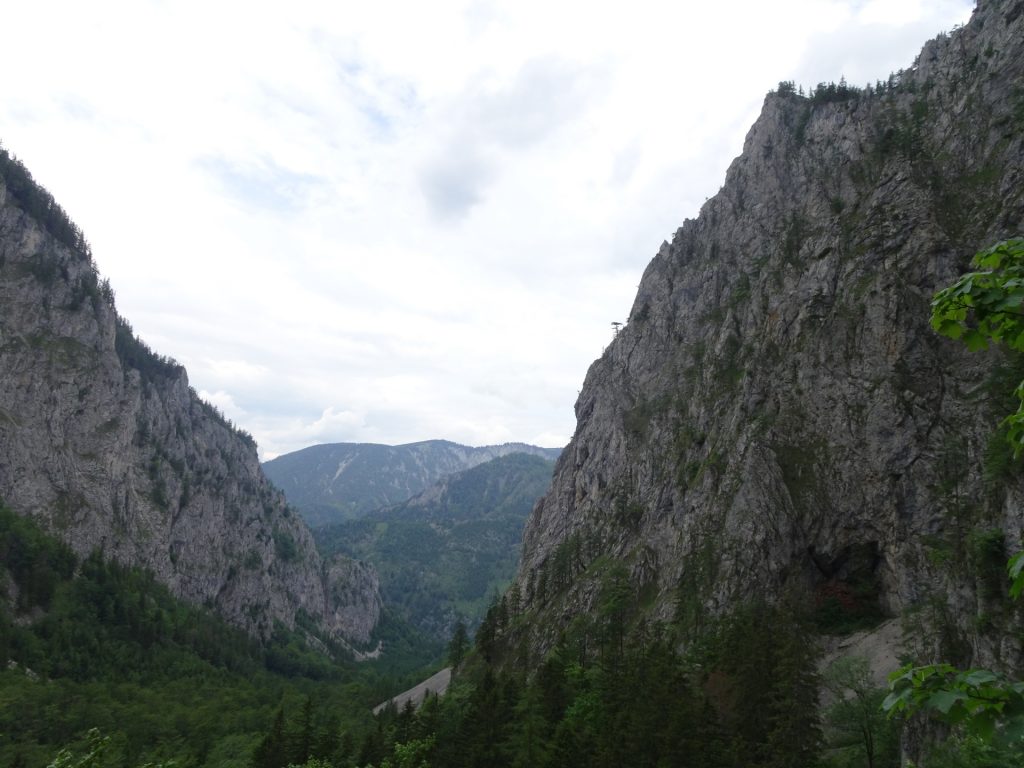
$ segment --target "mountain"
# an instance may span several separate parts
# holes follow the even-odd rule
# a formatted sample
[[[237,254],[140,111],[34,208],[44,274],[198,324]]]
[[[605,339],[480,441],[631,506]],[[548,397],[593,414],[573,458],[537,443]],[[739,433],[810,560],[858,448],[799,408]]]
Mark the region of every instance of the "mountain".
[[[512,453],[526,453],[549,459],[556,459],[561,449],[548,449],[517,443],[478,447],[470,447],[443,440],[433,440],[397,446],[344,443],[313,446],[264,462],[264,472],[313,527],[359,517],[371,511],[405,501],[444,477]]]
[[[629,591],[629,615],[673,622],[686,632],[750,602],[792,600],[812,614],[821,631],[843,631],[888,617],[903,618],[912,658],[1020,668],[1023,656],[1014,632],[1020,621],[1007,597],[1003,565],[1022,546],[1024,484],[997,429],[1001,418],[1016,408],[1013,390],[1024,375],[1021,356],[996,349],[973,354],[929,328],[930,297],[963,273],[976,250],[1024,231],[1024,4],[996,0],[980,3],[969,25],[929,42],[911,68],[865,89],[824,83],[806,98],[787,82],[769,95],[720,191],[662,245],[643,275],[627,324],[588,372],[576,406],[577,429],[557,464],[551,488],[527,522],[516,589],[522,596],[522,616],[502,632],[506,649],[526,648],[534,660],[553,646],[575,616],[602,621],[603,601],[618,588]]]
[[[215,609],[234,624],[266,639],[277,621],[294,628],[299,621],[330,640],[367,643],[381,611],[376,575],[371,568],[346,558],[322,561],[305,524],[261,473],[253,440],[196,395],[182,366],[150,350],[116,312],[112,289],[98,276],[86,239],[57,204],[5,150],[0,153],[0,498],[18,514],[33,517],[84,557],[94,551],[123,564],[147,568],[179,598]]]
[[[536,455],[514,452],[447,477],[402,504],[368,513],[365,517],[315,529],[314,536],[322,554],[340,553],[373,564],[380,576],[385,605],[398,611],[401,618],[435,641],[447,641],[458,615],[474,625],[482,618],[492,595],[505,588],[515,573],[524,523],[532,508],[549,486],[554,463]]]

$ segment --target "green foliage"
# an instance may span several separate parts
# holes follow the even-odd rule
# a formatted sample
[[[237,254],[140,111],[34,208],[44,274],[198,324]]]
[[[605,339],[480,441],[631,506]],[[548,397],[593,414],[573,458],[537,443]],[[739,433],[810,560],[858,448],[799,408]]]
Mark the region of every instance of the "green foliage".
[[[143,380],[150,382],[178,378],[184,374],[184,368],[171,358],[156,353],[144,342],[135,335],[130,324],[119,316],[116,324],[115,349],[123,365],[139,372]]]
[[[448,647],[448,662],[450,666],[457,667],[461,664],[469,648],[469,642],[467,629],[465,624],[460,618],[456,623],[451,640]]]
[[[674,765],[707,768],[815,766],[820,736],[815,715],[814,648],[806,642],[806,626],[778,608],[751,608],[718,623],[694,641],[695,653],[680,657],[676,641],[659,627],[629,621],[634,609],[625,568],[610,565],[603,570],[598,621],[577,627],[583,642],[561,642],[531,680],[481,664],[481,652],[468,654],[461,673],[444,699],[429,698],[420,710],[388,711],[371,722],[368,707],[415,682],[377,679],[371,670],[287,668],[285,661],[299,641],[278,627],[268,647],[261,647],[207,615],[176,602],[147,574],[111,565],[94,556],[83,562],[80,575],[57,583],[48,617],[27,626],[14,625],[5,617],[0,627],[18,634],[12,654],[20,669],[0,672],[0,765],[23,759],[28,767],[42,766],[64,744],[62,768],[110,768],[176,760],[181,766],[206,765],[222,768],[305,768],[525,766],[540,768]],[[487,632],[497,641],[510,622],[508,596],[494,601],[477,638],[479,652]],[[106,735],[97,751],[86,734],[94,726]],[[72,633],[60,641],[44,626]],[[93,763],[77,763],[77,756],[97,753]],[[21,670],[31,667],[46,683]]]
[[[822,741],[818,712],[817,647],[809,640],[812,632],[805,619],[787,608],[753,604],[739,608],[712,627],[700,644],[703,649],[701,667],[710,671],[709,680],[724,725],[734,734],[733,739],[748,765],[798,765],[811,767],[818,763]]]
[[[420,503],[415,500],[354,520],[313,530],[318,548],[324,556],[339,553],[372,563],[380,574],[382,597],[399,618],[423,633],[424,650],[432,654],[441,654],[457,617],[463,617],[470,630],[485,616],[493,592],[504,589],[515,574],[523,528],[531,509],[550,484],[553,464],[537,456],[515,453],[478,466],[447,480],[440,496]],[[425,654],[423,664],[435,659]]]
[[[97,727],[104,735],[103,765],[110,767],[176,760],[179,764],[242,768],[281,705],[299,715],[285,729],[289,751],[301,732],[306,699],[312,697],[312,715],[305,718],[310,754],[325,756],[339,744],[341,729],[362,729],[370,721],[369,708],[416,680],[382,678],[376,666],[334,662],[280,625],[262,644],[207,611],[179,602],[148,572],[120,566],[94,554],[77,564],[68,549],[41,531],[35,523],[0,507],[0,583],[4,573],[20,599],[13,607],[0,603],[0,766],[22,761],[27,768],[44,767],[62,747],[73,762],[90,753],[88,731]],[[302,755],[290,750],[288,760]]]
[[[831,82],[826,83],[822,82],[810,92],[809,98],[812,104],[825,104],[849,101],[859,98],[862,94],[862,90],[847,83],[842,77],[839,83]]]
[[[959,670],[947,663],[920,667],[906,665],[889,676],[890,692],[883,703],[883,708],[892,716],[926,712],[948,724],[961,728],[969,741],[976,740],[984,744],[994,744],[994,749],[1024,752],[1024,683],[987,670]],[[1016,599],[1024,589],[1024,551],[1011,558],[1007,566],[1011,581],[1010,594]]]
[[[103,768],[112,765],[112,761],[107,760],[111,740],[109,736],[103,736],[98,729],[92,728],[86,735],[86,747],[82,753],[78,754],[66,747],[60,750],[46,768]],[[172,768],[176,763],[172,760],[153,763],[148,761],[140,768]]]
[[[472,677],[473,668],[460,684],[479,686],[470,700],[486,701],[499,712],[500,727],[492,715],[472,714],[445,700],[440,704],[445,720],[462,723],[443,738],[440,732],[431,766],[505,765],[546,767],[681,766],[734,768],[818,765],[821,741],[817,702],[816,649],[808,640],[808,625],[787,610],[761,605],[747,606],[709,625],[689,643],[686,657],[678,654],[678,640],[658,625],[628,621],[635,607],[623,567],[612,565],[603,572],[595,621],[578,625],[572,638],[565,634],[531,680],[520,682],[513,672]],[[486,734],[481,738],[478,721],[488,722]],[[500,750],[481,746],[500,741]]]
[[[1013,599],[1019,599],[1024,588],[1024,552],[1019,552],[1010,559],[1007,568],[1011,580],[1010,595]]]
[[[931,321],[933,329],[949,338],[961,340],[971,351],[985,350],[991,344],[1003,344],[1013,351],[1024,352],[1024,239],[1013,239],[1001,242],[976,254],[971,263],[981,271],[965,274],[951,286],[938,292],[933,299]],[[1024,449],[1024,382],[1020,382],[1015,391],[1019,409],[1004,420],[1008,440],[1017,458]]]
[[[823,685],[834,701],[827,709],[824,720],[827,765],[837,768],[852,768],[863,766],[874,768],[898,768],[900,760],[899,739],[901,721],[887,717],[880,707],[887,693],[886,688],[875,686],[867,660],[861,657],[847,657],[832,663],[823,673]]]
[[[0,506],[0,563],[9,572],[18,588],[15,610],[23,612],[34,606],[48,608],[59,584],[71,577],[76,566],[77,559],[68,547],[46,535],[29,519],[20,517],[5,507]]]
[[[964,735],[954,735],[944,743],[939,745],[928,754],[927,768],[1005,768],[1024,765],[1024,745],[995,744],[978,736]]]
[[[969,554],[972,567],[984,586],[984,598],[996,598],[1002,593],[1004,564],[1006,559],[1005,550],[1005,537],[1003,531],[999,529],[972,530],[968,540]]]
[[[922,666],[907,665],[890,675],[890,692],[882,706],[892,715],[927,711],[953,726],[959,726],[969,739],[986,744],[1001,742],[1018,751],[1024,748],[1024,684],[988,670],[978,669],[961,670],[945,663]],[[986,349],[990,343],[1004,344],[1014,351],[1024,353],[1024,239],[1001,242],[976,254],[971,263],[982,270],[962,276],[955,284],[937,293],[932,302],[931,326],[939,333],[964,342],[972,352]],[[988,584],[989,597],[999,592],[999,585],[993,583],[993,572],[1004,556],[1004,536],[1001,530],[975,531],[970,540],[970,551],[975,568]],[[1024,448],[1024,386],[1022,382],[1014,393],[1020,402],[1017,412],[1006,418],[1007,437],[1016,459]],[[1007,569],[1011,582],[1010,595],[1017,599],[1024,588],[1024,552],[1010,558]]]
[[[1016,682],[988,670],[974,669],[963,671],[948,664],[938,664],[919,667],[905,666],[890,675],[890,692],[883,704],[884,709],[892,714],[908,714],[923,710],[935,714],[950,725],[961,725],[970,734],[990,742],[1000,725],[1000,737],[1011,743],[1024,738],[1024,682]]]
[[[298,549],[294,539],[289,532],[278,529],[274,529],[273,536],[276,556],[281,560],[285,562],[292,562],[298,559],[299,555]]]
[[[77,227],[48,191],[36,183],[24,164],[0,147],[0,176],[7,188],[8,192],[20,208],[35,219],[58,241],[86,260],[91,260],[91,251],[82,231]]]
[[[430,736],[423,739],[415,739],[405,743],[396,743],[394,747],[393,756],[382,761],[381,768],[431,768],[427,758],[432,751],[435,743],[435,736]]]

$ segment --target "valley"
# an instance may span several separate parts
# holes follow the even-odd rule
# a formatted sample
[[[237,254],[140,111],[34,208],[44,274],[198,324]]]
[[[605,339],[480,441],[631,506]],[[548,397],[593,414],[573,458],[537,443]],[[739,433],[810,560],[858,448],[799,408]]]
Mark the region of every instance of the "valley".
[[[12,153],[0,151],[0,763],[8,766],[286,768],[650,767],[737,768],[1006,768],[1024,761],[1024,478],[1020,466],[1024,328],[1020,322],[1024,236],[1024,5],[1018,0],[979,0],[969,23],[931,39],[907,68],[861,88],[842,80],[806,90],[785,80],[769,93],[718,193],[655,250],[628,314],[581,383],[573,439],[561,450],[513,442],[476,447],[440,439],[401,444],[324,443],[259,462],[254,440],[191,386],[185,367],[147,346],[122,316],[82,231]],[[909,671],[890,693],[884,680],[903,664]]]

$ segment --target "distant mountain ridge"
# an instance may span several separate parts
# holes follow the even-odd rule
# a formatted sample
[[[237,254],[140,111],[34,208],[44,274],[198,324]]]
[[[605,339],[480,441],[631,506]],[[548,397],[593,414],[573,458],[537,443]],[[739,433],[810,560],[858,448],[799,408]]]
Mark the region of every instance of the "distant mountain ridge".
[[[361,518],[315,529],[314,538],[323,556],[344,555],[372,564],[380,575],[381,590],[385,605],[427,637],[444,643],[459,615],[473,627],[483,616],[493,593],[506,587],[517,567],[524,524],[534,505],[550,486],[554,462],[543,457],[516,452],[444,478],[420,494],[396,506],[380,509]]]
[[[372,511],[404,502],[443,478],[509,454],[524,453],[554,461],[562,449],[545,448],[519,443],[472,447],[444,440],[430,440],[395,446],[366,443],[338,443],[313,446],[278,457],[263,464],[264,473],[285,495],[311,526],[317,527],[360,517]]]

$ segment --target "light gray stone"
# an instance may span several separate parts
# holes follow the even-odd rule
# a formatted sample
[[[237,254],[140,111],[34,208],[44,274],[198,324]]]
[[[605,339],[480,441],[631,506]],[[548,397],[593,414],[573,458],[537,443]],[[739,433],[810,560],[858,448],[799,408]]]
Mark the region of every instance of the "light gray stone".
[[[176,595],[192,603],[212,607],[230,621],[259,636],[268,637],[276,620],[294,628],[299,611],[306,613],[327,637],[359,644],[368,642],[381,610],[376,573],[369,566],[352,561],[321,562],[308,529],[261,472],[254,443],[198,398],[181,367],[155,363],[156,373],[141,371],[115,349],[118,323],[111,295],[104,294],[89,256],[63,245],[22,209],[0,177],[0,497],[16,512],[36,518],[83,556],[95,550],[118,561],[151,569]]]
[[[599,579],[592,565],[608,555],[627,564],[636,592],[654,595],[649,614],[671,620],[681,597],[713,615],[750,598],[799,594],[811,602],[824,586],[866,572],[878,578],[881,606],[889,615],[929,615],[946,610],[954,632],[975,663],[1020,667],[1020,636],[981,629],[978,619],[999,610],[966,574],[940,561],[934,544],[964,551],[971,529],[999,528],[1006,532],[1007,555],[1020,548],[1022,518],[1020,473],[992,483],[983,475],[983,455],[1000,418],[1013,406],[1012,389],[1024,374],[1018,362],[998,350],[976,355],[932,332],[928,324],[930,296],[965,270],[973,252],[1008,236],[1024,236],[1024,13],[1020,2],[992,0],[980,4],[968,26],[932,41],[891,92],[817,104],[795,95],[770,94],[721,190],[658,251],[643,275],[628,321],[587,374],[576,408],[577,432],[557,463],[552,489],[535,507],[526,529],[518,582],[532,618],[509,648],[527,646],[536,659],[576,614],[594,612]],[[933,622],[917,633],[926,656],[939,653]]]

